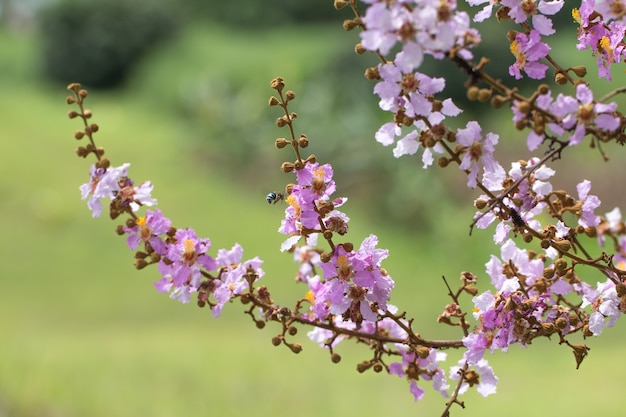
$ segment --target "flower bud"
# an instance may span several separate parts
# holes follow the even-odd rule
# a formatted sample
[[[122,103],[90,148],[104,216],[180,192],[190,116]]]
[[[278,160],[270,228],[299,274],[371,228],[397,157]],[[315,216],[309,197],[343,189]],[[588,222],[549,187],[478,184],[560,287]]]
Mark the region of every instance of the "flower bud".
[[[298,144],[301,148],[305,148],[307,147],[309,143],[308,138],[305,134],[301,134],[300,138],[298,140]]]
[[[85,135],[86,134],[82,131],[76,131],[74,135],[74,138],[78,140],[82,139]]]
[[[349,4],[344,0],[334,0],[334,8],[337,10],[339,10],[343,8]]]
[[[335,353],[334,352],[331,356],[331,361],[334,363],[339,363],[341,360],[341,356],[339,354]]]
[[[495,95],[497,96],[492,97],[491,101],[491,105],[495,108],[499,108],[507,102],[508,102],[508,99],[503,96],[499,95]]]
[[[146,267],[149,264],[143,259],[135,258],[134,263],[135,268],[139,270],[140,270]]]
[[[562,258],[560,258],[555,261],[555,268],[560,271],[562,271],[566,269],[568,265],[566,260]]]
[[[482,89],[480,89],[478,93],[478,97],[477,97],[479,102],[485,102],[489,100],[491,98],[492,92],[491,90],[484,88]]]
[[[66,104],[71,105],[71,104],[75,104],[76,103],[76,99],[72,96],[67,96],[66,99]]]
[[[582,78],[586,76],[587,72],[586,67],[581,65],[582,66],[575,66],[571,68],[570,68],[577,76]]]
[[[555,76],[555,82],[559,85],[565,85],[568,81],[567,76],[561,72],[557,72]]]
[[[279,104],[280,103],[278,99],[274,96],[271,96],[269,100],[269,106],[275,106]]]
[[[289,162],[283,162],[281,166],[281,170],[285,173],[288,173],[293,171],[295,167],[295,166],[293,163]]]
[[[353,251],[354,247],[353,243],[349,242],[344,242],[346,243],[342,243],[341,245],[347,253],[349,253]]]
[[[291,90],[288,90],[285,94],[286,101],[290,101],[295,99],[295,92]]]
[[[288,345],[291,351],[296,354],[300,353],[302,350],[302,345],[298,343],[295,343]]]
[[[284,138],[277,138],[275,141],[275,146],[279,149],[281,149],[289,145],[290,143],[291,142]]]
[[[480,89],[479,88],[475,86],[470,86],[472,87],[468,88],[466,95],[467,95],[468,100],[473,101],[479,100],[478,99]]]
[[[358,55],[362,55],[366,53],[367,51],[362,45],[361,43],[357,43],[355,46],[354,50]]]
[[[565,239],[561,240],[553,241],[557,249],[561,252],[568,252],[571,248],[571,242]]]
[[[272,88],[278,91],[282,91],[285,85],[282,78],[281,77],[277,77],[273,79],[270,84]]]
[[[365,78],[369,80],[376,80],[380,79],[380,75],[377,67],[370,67],[365,70]]]
[[[272,338],[271,342],[274,346],[278,346],[280,345],[282,341],[282,337],[278,336],[276,336]]]
[[[306,158],[305,162],[308,163],[314,164],[316,161],[316,157],[313,153]]]
[[[479,199],[475,200],[475,206],[478,210],[482,210],[483,209],[487,206],[488,202],[487,200],[482,199]]]
[[[281,116],[276,119],[276,123],[277,127],[281,128],[287,125],[289,122],[286,117],[287,116]]]

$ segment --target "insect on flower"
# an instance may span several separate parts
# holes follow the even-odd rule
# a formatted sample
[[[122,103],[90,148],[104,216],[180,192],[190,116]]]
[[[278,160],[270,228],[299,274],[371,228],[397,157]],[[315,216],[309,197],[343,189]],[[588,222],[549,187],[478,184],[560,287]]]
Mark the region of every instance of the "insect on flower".
[[[269,192],[266,197],[266,201],[270,204],[275,204],[279,201],[283,200],[284,199],[284,195],[282,193],[278,192]]]

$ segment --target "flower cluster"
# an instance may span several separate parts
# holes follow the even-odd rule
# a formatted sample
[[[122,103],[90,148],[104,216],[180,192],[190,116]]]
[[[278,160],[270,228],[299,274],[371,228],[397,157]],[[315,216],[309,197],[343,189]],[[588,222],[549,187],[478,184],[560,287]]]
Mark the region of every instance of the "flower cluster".
[[[599,72],[599,76],[611,80],[610,68],[612,64],[621,62],[625,57],[624,44],[624,37],[626,33],[626,22],[624,22],[624,13],[616,14],[616,10],[624,10],[625,6],[622,1],[598,1],[597,6],[595,0],[583,0],[579,9],[574,9],[571,13],[579,25],[577,49],[581,50],[589,49],[596,55]]]
[[[307,136],[294,137],[293,122],[297,115],[287,109],[295,96],[278,77],[270,83],[276,94],[268,103],[283,109],[276,126],[289,128],[289,137],[275,139],[276,147],[293,149],[296,160],[283,162],[282,171],[295,177],[281,193],[269,193],[268,203],[284,201],[284,217],[277,231],[287,236],[280,251],[291,252],[298,267],[295,281],[306,284],[307,292],[290,308],[275,304],[267,288],[257,284],[264,274],[259,257],[244,261],[241,245],[212,252],[210,239],[198,237],[194,229],[176,229],[158,208],[139,215],[139,209],[156,205],[149,180],[136,187],[128,175],[129,163],[113,168],[92,139],[98,128],[83,105],[87,92],[73,83],[68,103],[78,105],[80,111],[70,111],[70,118],[82,118],[85,127],[74,135],[76,139],[88,138],[89,144],[77,150],[79,156],[95,155],[97,161],[90,169],[90,180],[79,188],[94,217],[101,215],[104,201],[108,202],[111,219],[126,214],[126,221],[116,229],[134,252],[138,270],[155,264],[160,275],[155,288],[186,304],[194,294],[200,307],[208,306],[216,318],[228,302],[240,298],[257,328],[275,321],[282,329],[271,341],[300,353],[302,345],[290,341],[299,326],[310,326],[309,338],[329,350],[333,363],[342,359],[335,351],[340,341],[351,340],[368,345],[373,356],[356,366],[361,373],[369,369],[405,377],[416,401],[424,396],[423,380],[448,399],[443,415],[461,401],[457,398],[472,386],[483,396],[494,394],[498,380],[485,357],[486,352],[505,351],[513,344],[527,346],[538,337],[553,338],[573,351],[578,367],[590,348],[569,342],[572,335],[599,336],[626,311],[626,225],[618,208],[599,216],[600,199],[591,193],[591,181],[578,177],[575,193],[552,186],[556,171],[547,164],[563,157],[574,146],[586,141],[606,159],[602,146],[613,142],[624,145],[626,120],[611,97],[624,92],[623,87],[599,99],[583,79],[588,72],[584,66],[561,66],[551,55],[547,37],[556,32],[550,17],[563,10],[564,0],[467,0],[470,6],[484,5],[473,21],[509,20],[518,27],[507,34],[515,61],[508,68],[512,79],[545,80],[551,67],[555,72],[554,85],[540,84],[528,96],[487,72],[491,61],[484,56],[475,64],[472,49],[481,42],[480,33],[471,27],[471,18],[451,0],[363,0],[367,8],[362,16],[353,0],[335,0],[336,8],[351,7],[355,18],[343,25],[348,29],[361,28],[358,53],[373,52],[381,62],[366,71],[381,109],[394,115],[373,135],[384,146],[394,145],[393,156],[416,155],[420,149],[423,167],[444,167],[455,165],[467,176],[467,187],[479,190],[471,230],[494,227],[493,240],[500,250],[485,263],[485,274],[492,287],[479,294],[476,275],[463,271],[459,287],[455,291],[444,278],[451,300],[437,322],[454,327],[462,334],[451,340],[424,339],[413,326],[418,322],[390,303],[395,283],[382,264],[390,252],[378,247],[379,237],[370,233],[357,248],[347,237],[349,218],[341,209],[348,199],[337,197],[332,165],[319,163],[314,155],[300,156],[309,143]],[[528,151],[541,153],[501,164],[497,147],[514,136],[491,133],[477,121],[455,122],[462,111],[450,97],[441,97],[447,81],[418,71],[427,56],[440,60],[447,59],[467,76],[466,95],[469,100],[511,110],[514,128],[524,132]],[[578,24],[578,50],[590,49],[597,56],[600,77],[610,80],[610,65],[623,61],[626,29],[626,3],[584,0],[572,13]],[[462,349],[459,361],[446,372],[442,367],[447,355],[442,349]],[[593,285],[582,279],[588,269],[601,273],[604,281]],[[462,310],[462,296],[472,296],[471,312]],[[594,258],[592,244],[607,249]]]

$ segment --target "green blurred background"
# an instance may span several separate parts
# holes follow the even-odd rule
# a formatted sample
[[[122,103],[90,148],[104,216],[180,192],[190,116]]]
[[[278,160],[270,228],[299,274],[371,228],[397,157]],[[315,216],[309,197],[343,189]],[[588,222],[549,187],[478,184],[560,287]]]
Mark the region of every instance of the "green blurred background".
[[[310,151],[335,168],[339,194],[351,197],[345,210],[351,218],[349,238],[357,244],[371,232],[392,255],[384,264],[397,283],[391,301],[420,319],[417,329],[427,338],[457,337],[457,333],[434,323],[447,301],[442,275],[455,284],[460,271],[471,270],[484,280],[484,265],[493,249],[489,231],[468,236],[472,199],[456,169],[423,171],[417,158],[396,159],[372,137],[384,117],[362,72],[376,61],[351,52],[358,35],[342,31],[341,22],[349,13],[333,11],[332,1],[199,1],[158,2],[78,1],[67,6],[53,1],[1,1],[0,53],[0,230],[5,230],[0,257],[0,417],[155,416],[273,416],[440,415],[445,400],[427,389],[426,399],[414,405],[406,381],[393,376],[356,373],[355,364],[368,357],[367,352],[347,343],[338,349],[344,361],[334,366],[326,352],[308,341],[305,328],[295,337],[305,348],[299,356],[269,343],[277,328],[256,329],[237,304],[227,306],[221,319],[213,321],[209,311],[173,301],[153,290],[156,270],[135,271],[131,254],[107,217],[93,220],[77,189],[87,179],[90,162],[75,157],[72,134],[80,122],[66,118],[65,84],[81,80],[92,92],[87,102],[102,130],[95,137],[115,165],[131,161],[130,175],[137,181],[152,180],[160,208],[180,227],[190,226],[212,239],[215,249],[242,243],[248,257],[258,255],[266,261],[264,281],[278,303],[287,305],[306,290],[291,283],[296,270],[290,255],[278,252],[283,237],[276,233],[283,210],[265,203],[265,195],[293,180],[279,171],[280,162],[294,158],[288,151],[273,148],[273,138],[287,134],[274,126],[277,110],[267,107],[270,79],[281,75],[298,96],[291,109],[299,113],[296,128],[310,137]],[[542,341],[529,350],[515,347],[490,359],[499,378],[498,394],[485,400],[474,393],[466,395],[467,409],[454,415],[615,415],[622,392],[623,324],[599,339],[587,341],[593,350],[577,372],[572,354],[554,341]],[[579,148],[557,166],[565,187],[589,177],[608,211],[621,201],[622,148],[607,145],[612,161],[603,165],[598,154]],[[510,122],[508,112],[491,114],[486,106],[474,106],[462,123],[477,115],[498,131]],[[525,138],[506,130],[501,156],[516,161]],[[436,70],[438,74],[454,74],[451,93],[462,99],[460,72],[448,64]],[[559,59],[578,59],[573,44],[564,42],[554,51]],[[483,28],[493,34],[485,50],[499,46],[497,28]],[[580,165],[593,160],[591,173],[581,173]],[[622,69],[613,69],[617,84],[623,85]],[[449,366],[456,363],[459,352],[450,352]]]

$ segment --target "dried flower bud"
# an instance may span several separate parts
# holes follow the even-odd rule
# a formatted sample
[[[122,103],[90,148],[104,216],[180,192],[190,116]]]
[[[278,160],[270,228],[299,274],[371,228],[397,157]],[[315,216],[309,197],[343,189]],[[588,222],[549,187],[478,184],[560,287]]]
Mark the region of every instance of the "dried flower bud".
[[[286,116],[281,116],[276,119],[276,123],[277,127],[281,128],[287,125],[288,125],[289,122]]]
[[[339,354],[335,353],[334,352],[331,356],[331,361],[334,363],[339,363],[341,360],[341,356]]]
[[[284,138],[277,138],[275,141],[275,146],[279,149],[281,149],[289,145],[290,143],[291,142]]]
[[[149,264],[143,259],[141,259],[135,258],[134,263],[135,268],[139,270],[140,270],[146,267]]]
[[[358,55],[362,55],[366,53],[367,51],[362,45],[361,43],[357,43],[355,46],[354,50]]]
[[[71,119],[73,119],[79,116],[79,113],[73,109],[68,112],[68,117]]]
[[[558,240],[554,241],[554,244],[559,251],[562,252],[568,252],[571,248],[571,243],[569,240],[563,239],[562,240]]]
[[[279,101],[275,96],[271,96],[269,100],[269,106],[275,106],[281,103]]]
[[[295,165],[293,163],[289,162],[283,162],[281,166],[281,170],[285,173],[287,173],[291,172],[295,169]]]
[[[66,99],[66,104],[71,105],[71,104],[75,104],[76,103],[76,99],[72,96],[67,96]]]
[[[76,131],[74,135],[74,138],[78,140],[82,139],[85,135],[85,132],[81,131]]]
[[[273,79],[270,84],[272,88],[278,91],[282,91],[285,85],[282,78],[281,77],[277,77]]]
[[[574,72],[577,76],[582,78],[586,76],[587,72],[586,67],[581,65],[582,66],[575,66],[569,69]]]
[[[485,102],[489,100],[491,98],[492,92],[490,89],[482,88],[484,89],[480,89],[478,93],[478,101],[481,102]]]
[[[288,90],[285,94],[286,101],[290,101],[295,99],[295,92],[291,90]]]
[[[344,19],[343,26],[344,30],[349,31],[350,31],[358,27],[359,25],[359,20],[357,19],[346,19],[345,21]]]
[[[307,147],[309,143],[308,138],[305,134],[302,134],[298,140],[298,144],[301,148],[305,148]]]
[[[344,242],[346,243],[342,243],[341,245],[347,253],[349,253],[353,251],[354,247],[353,243],[349,242]]]
[[[315,163],[316,161],[316,156],[313,154],[312,154],[308,156],[305,161],[307,163]]]
[[[555,82],[560,85],[565,85],[568,81],[567,76],[561,72],[557,72],[555,76]]]
[[[472,87],[468,88],[466,95],[469,101],[476,101],[478,98],[480,89],[479,88],[475,86],[470,86]]]
[[[344,0],[334,0],[334,8],[337,10],[339,10],[343,8],[349,4]]]
[[[475,200],[475,206],[478,210],[482,210],[483,209],[487,206],[488,202],[487,200],[482,199],[479,199]]]
[[[491,105],[495,108],[499,108],[503,105],[509,101],[506,97],[499,95],[495,95],[497,96],[492,97],[491,101]]]
[[[274,336],[271,341],[274,346],[279,346],[282,342],[282,338],[279,336]]]
[[[565,270],[568,266],[566,259],[560,258],[555,261],[555,268],[560,271]]]
[[[300,353],[302,350],[302,345],[298,343],[295,343],[288,345],[291,351],[296,354]]]
[[[369,80],[376,80],[380,79],[380,75],[377,67],[370,67],[365,70],[365,78]]]

